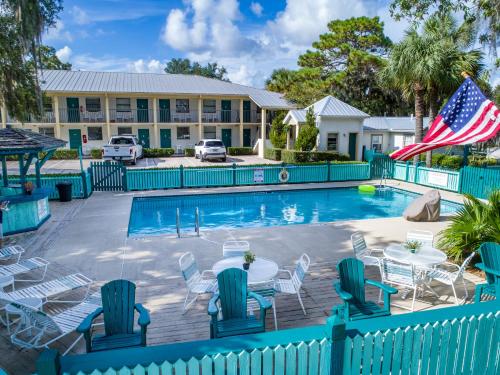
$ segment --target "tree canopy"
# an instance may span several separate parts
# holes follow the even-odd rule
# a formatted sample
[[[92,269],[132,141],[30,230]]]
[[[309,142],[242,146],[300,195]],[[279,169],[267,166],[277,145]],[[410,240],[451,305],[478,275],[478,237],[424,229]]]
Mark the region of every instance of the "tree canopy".
[[[217,62],[210,63],[210,62],[205,65],[201,65],[200,63],[196,62],[192,62],[186,58],[174,58],[168,62],[166,68],[164,69],[166,73],[175,74],[182,74],[197,75],[205,77],[217,79],[225,81],[230,81],[227,77],[227,71],[225,67],[219,66]]]
[[[39,61],[39,65],[41,69],[62,70],[71,70],[73,64],[69,63],[65,63],[60,60],[56,54],[55,48],[45,45],[40,45],[37,49],[37,54]],[[32,60],[29,60],[29,63],[34,64]]]
[[[301,151],[309,151],[313,150],[316,146],[317,141],[317,137],[319,133],[319,130],[316,126],[316,119],[312,105],[308,109],[306,113],[305,123],[300,127],[299,133],[297,139],[295,143],[295,149]]]
[[[399,93],[389,89],[382,89],[376,79],[376,74],[385,64],[385,57],[388,53],[392,43],[383,30],[383,24],[378,17],[358,17],[345,20],[333,20],[328,25],[328,32],[319,36],[319,40],[312,44],[313,49],[309,50],[298,58],[299,70],[278,69],[274,71],[266,83],[266,87],[270,90],[282,92],[289,99],[303,106],[308,105],[317,100],[330,94],[372,115],[385,115],[408,114],[409,109],[400,99]]]

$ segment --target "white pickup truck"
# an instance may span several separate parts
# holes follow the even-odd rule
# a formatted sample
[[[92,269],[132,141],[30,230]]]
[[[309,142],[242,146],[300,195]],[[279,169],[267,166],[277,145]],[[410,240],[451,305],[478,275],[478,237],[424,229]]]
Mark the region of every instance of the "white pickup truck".
[[[138,139],[135,135],[119,135],[117,136],[112,136],[109,141],[108,144],[103,146],[102,154],[103,160],[114,160],[129,161],[135,166],[137,159],[143,158],[143,147]]]

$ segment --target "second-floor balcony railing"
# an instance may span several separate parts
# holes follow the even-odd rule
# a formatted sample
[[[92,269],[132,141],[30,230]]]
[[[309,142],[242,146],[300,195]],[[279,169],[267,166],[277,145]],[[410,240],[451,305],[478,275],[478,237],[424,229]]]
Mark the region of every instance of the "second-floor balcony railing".
[[[26,123],[55,123],[55,116],[54,112],[50,111],[45,111],[45,112],[38,116],[31,115],[27,116],[27,118],[23,120],[19,120],[13,117],[9,116],[7,116],[7,123],[23,122]]]
[[[63,123],[105,123],[105,115],[104,111],[87,111],[76,108],[77,109],[67,108],[62,108],[59,112],[59,121]]]

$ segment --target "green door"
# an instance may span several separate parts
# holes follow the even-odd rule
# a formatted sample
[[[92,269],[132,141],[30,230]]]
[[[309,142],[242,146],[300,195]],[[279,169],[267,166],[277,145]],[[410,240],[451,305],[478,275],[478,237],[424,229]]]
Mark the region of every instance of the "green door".
[[[349,133],[349,145],[348,150],[350,157],[351,160],[356,160],[356,147],[357,133]]]
[[[164,123],[170,122],[170,100],[168,99],[159,99],[159,122]],[[163,130],[168,130],[170,133],[170,129],[165,129]]]
[[[80,129],[69,129],[69,138],[70,148],[73,149],[78,149],[82,146],[82,142],[81,131]]]
[[[243,122],[247,123],[251,122],[251,102],[249,101],[243,101]]]
[[[67,122],[73,123],[77,123],[80,122],[79,98],[70,97],[66,97],[67,107]]]
[[[150,142],[149,133],[149,129],[138,129],[138,138],[144,148],[150,148]]]
[[[222,141],[227,149],[227,147],[231,147],[232,142],[231,141],[232,137],[232,133],[231,129],[223,129],[221,130],[222,134]]]
[[[227,123],[231,122],[231,101],[229,100],[222,100],[221,103],[221,109],[222,107],[221,116],[221,122]]]
[[[148,107],[148,99],[137,99],[137,121],[142,123],[147,122],[149,122]]]
[[[160,147],[163,148],[170,148],[171,146],[171,129],[160,129]]]
[[[251,129],[243,129],[243,147],[251,147]]]

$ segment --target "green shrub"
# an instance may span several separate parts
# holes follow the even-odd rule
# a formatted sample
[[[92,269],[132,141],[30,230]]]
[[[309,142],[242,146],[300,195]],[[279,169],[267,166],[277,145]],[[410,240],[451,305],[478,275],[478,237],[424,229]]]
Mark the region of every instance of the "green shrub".
[[[188,157],[193,157],[195,154],[195,149],[193,148],[185,148],[184,151],[184,155]]]
[[[175,152],[176,151],[172,148],[146,148],[142,151],[144,152],[144,157],[152,158],[163,157],[168,157],[174,154]]]
[[[314,152],[310,152],[310,161],[343,161],[350,161],[350,156],[345,154],[341,154],[337,152],[327,151],[318,151]]]
[[[90,152],[91,158],[94,159],[101,159],[102,157],[102,150],[100,149],[92,149]]]
[[[73,149],[56,149],[51,159],[60,160],[64,160],[77,159],[79,158],[78,151],[79,150]],[[46,152],[40,152],[38,157],[43,158],[46,154]]]
[[[433,154],[432,157],[432,166],[434,167],[438,167],[440,166],[442,161],[446,156],[446,154]],[[425,162],[425,158],[424,156],[424,160]],[[425,157],[425,154],[424,155]]]
[[[484,167],[498,164],[497,163],[497,160],[492,158],[479,157],[475,156],[469,156],[468,161],[469,166]]]
[[[282,150],[278,148],[266,148],[264,152],[264,158],[267,159],[271,160],[280,161],[281,159],[282,154]]]
[[[451,156],[446,156],[442,159],[440,164],[439,167],[447,169],[450,169],[459,170],[463,163],[463,157],[461,156],[455,156],[449,155]]]
[[[284,119],[286,115],[286,111],[279,111],[273,119],[271,126],[271,130],[269,136],[269,138],[274,148],[281,149],[286,148],[286,142],[287,136],[288,126],[283,123]]]
[[[312,107],[307,110],[305,124],[300,127],[299,133],[297,139],[295,143],[295,149],[301,151],[310,151],[316,147],[318,132],[319,134],[319,130],[316,126],[314,113]]]
[[[319,151],[315,152],[311,151],[307,152],[308,151],[286,150],[282,150],[281,155],[281,161],[288,163],[300,163],[315,162],[334,161],[338,161],[342,162],[346,161],[350,161],[349,155],[341,154],[337,152],[327,151]]]
[[[253,153],[253,148],[249,147],[228,147],[227,152],[228,150],[228,154],[233,156],[246,155],[252,155]]]
[[[310,161],[310,152],[305,151],[289,150],[282,150],[281,153],[281,160],[286,163],[305,163]]]

